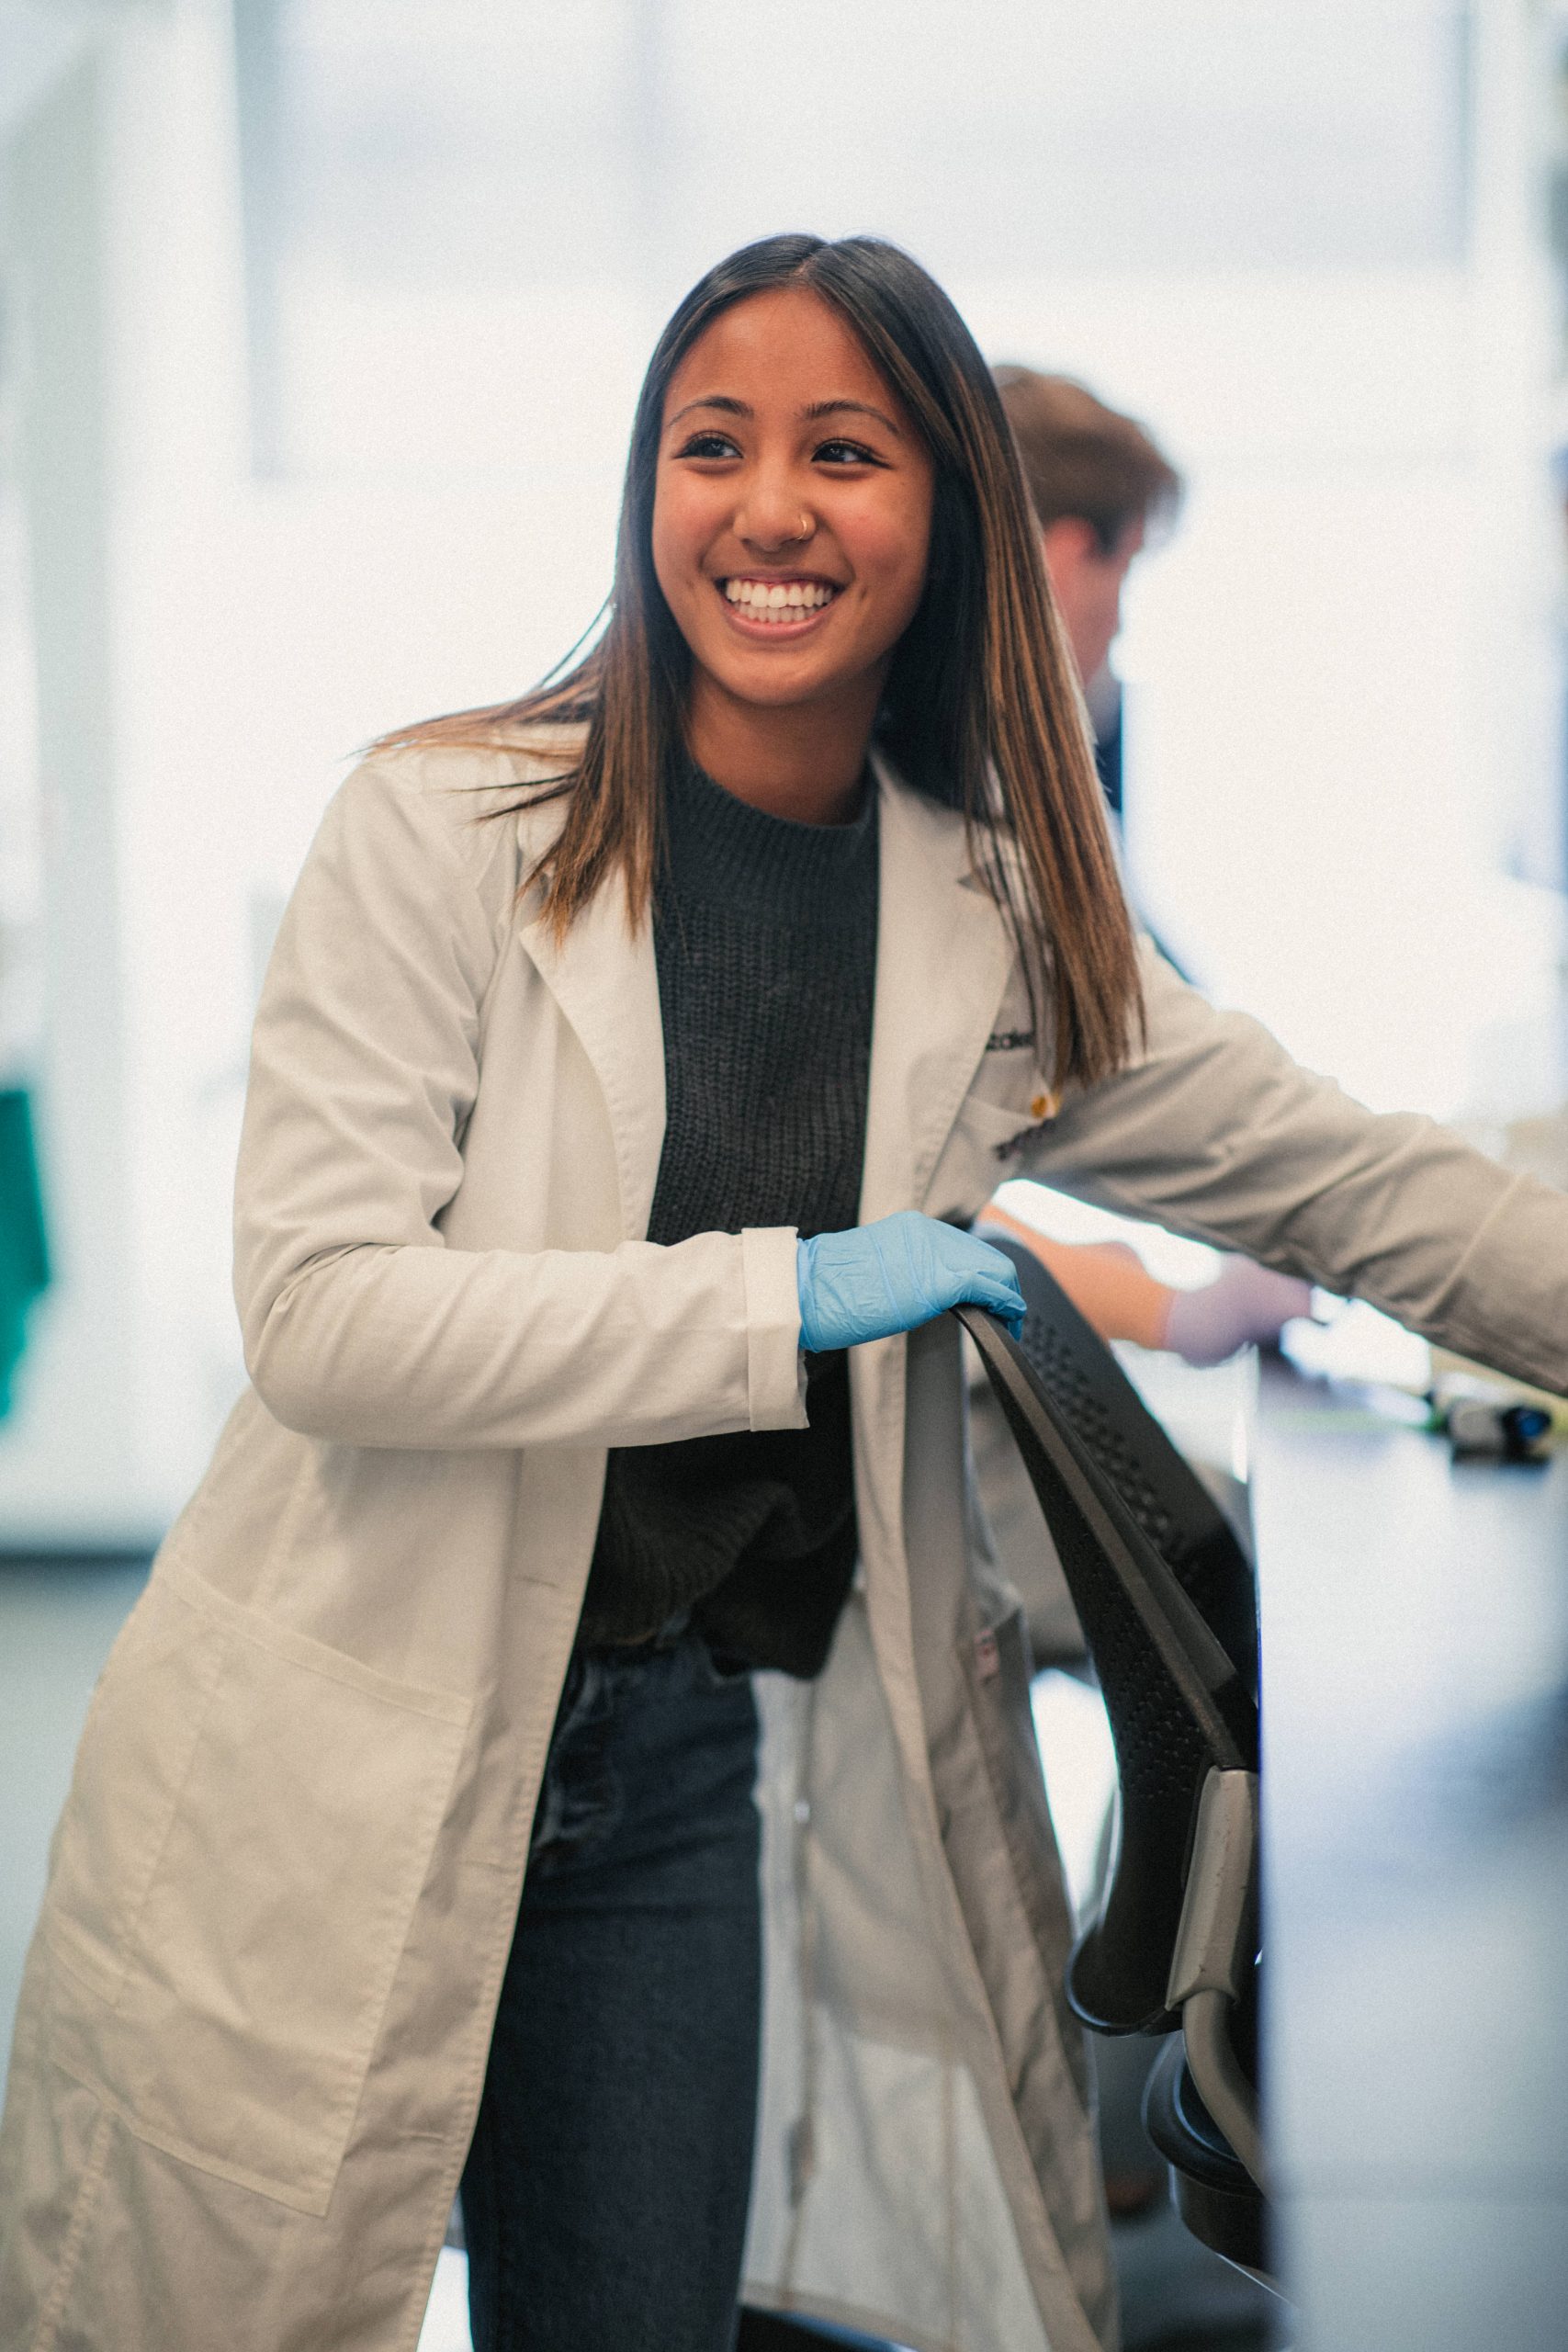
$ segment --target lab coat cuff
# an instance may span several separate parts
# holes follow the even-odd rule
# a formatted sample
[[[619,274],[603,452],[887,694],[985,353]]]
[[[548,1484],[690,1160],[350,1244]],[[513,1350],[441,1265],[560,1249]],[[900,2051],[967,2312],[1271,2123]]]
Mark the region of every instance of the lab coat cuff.
[[[794,1227],[746,1228],[740,1236],[747,1315],[750,1427],[753,1430],[797,1428],[807,1426],[805,1369],[800,1342],[801,1321],[796,1268],[797,1237]]]

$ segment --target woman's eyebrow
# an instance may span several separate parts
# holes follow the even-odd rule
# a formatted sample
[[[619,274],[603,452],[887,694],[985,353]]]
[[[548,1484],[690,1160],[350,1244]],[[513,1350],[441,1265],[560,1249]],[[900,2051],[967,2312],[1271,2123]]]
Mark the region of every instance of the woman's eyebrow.
[[[816,422],[836,414],[852,413],[871,417],[897,437],[903,437],[898,425],[886,414],[870,404],[844,397],[829,399],[811,403],[799,412],[803,421]],[[665,429],[669,430],[695,410],[706,409],[741,417],[750,417],[755,413],[749,404],[733,396],[716,394],[702,396],[685,404],[668,420]]]
[[[899,428],[893,419],[871,404],[847,398],[837,398],[809,404],[801,413],[807,421],[817,421],[834,414],[845,413],[864,415],[879,423],[897,437],[903,437]]]
[[[687,403],[667,420],[665,430],[671,429],[684,417],[695,410],[706,408],[739,416],[749,417],[754,413],[748,404],[731,396],[716,394],[700,397]]]

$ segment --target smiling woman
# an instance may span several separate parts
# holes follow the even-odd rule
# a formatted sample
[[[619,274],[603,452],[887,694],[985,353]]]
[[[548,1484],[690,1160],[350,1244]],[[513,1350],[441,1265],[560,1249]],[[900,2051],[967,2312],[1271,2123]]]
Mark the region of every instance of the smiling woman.
[[[735,254],[701,281],[660,339],[636,416],[608,626],[585,661],[520,701],[389,737],[333,799],[281,925],[256,1021],[236,1193],[236,1286],[252,1381],[104,1672],[84,1736],[20,2002],[0,2151],[0,2344],[100,2352],[409,2351],[460,2179],[478,2352],[730,2352],[739,2294],[922,2346],[1096,2352],[1116,2330],[1084,2053],[1063,1989],[1069,1919],[1038,1780],[1017,1601],[997,1582],[971,1502],[956,1303],[1019,1317],[1013,1265],[968,1230],[1002,1175],[1032,1175],[1379,1304],[1438,1340],[1557,1387],[1568,1377],[1568,1205],[1415,1120],[1373,1118],[1134,947],[1035,526],[990,376],[950,302],[909,257],[874,241],[781,237]]]

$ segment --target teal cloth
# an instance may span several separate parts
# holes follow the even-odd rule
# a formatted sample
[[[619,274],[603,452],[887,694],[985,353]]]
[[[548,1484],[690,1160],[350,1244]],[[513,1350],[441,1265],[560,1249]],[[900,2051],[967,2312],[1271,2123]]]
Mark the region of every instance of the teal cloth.
[[[11,1410],[11,1382],[25,1350],[28,1307],[50,1283],[51,1273],[42,1198],[34,1140],[30,1097],[26,1089],[0,1089],[0,1419]]]

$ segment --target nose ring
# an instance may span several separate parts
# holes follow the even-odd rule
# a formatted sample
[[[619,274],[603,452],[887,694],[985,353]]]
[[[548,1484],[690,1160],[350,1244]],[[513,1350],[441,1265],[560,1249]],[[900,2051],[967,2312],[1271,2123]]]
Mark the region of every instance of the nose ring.
[[[813,526],[810,517],[803,512],[798,518],[797,528],[793,537],[797,539],[805,539],[810,537]]]

